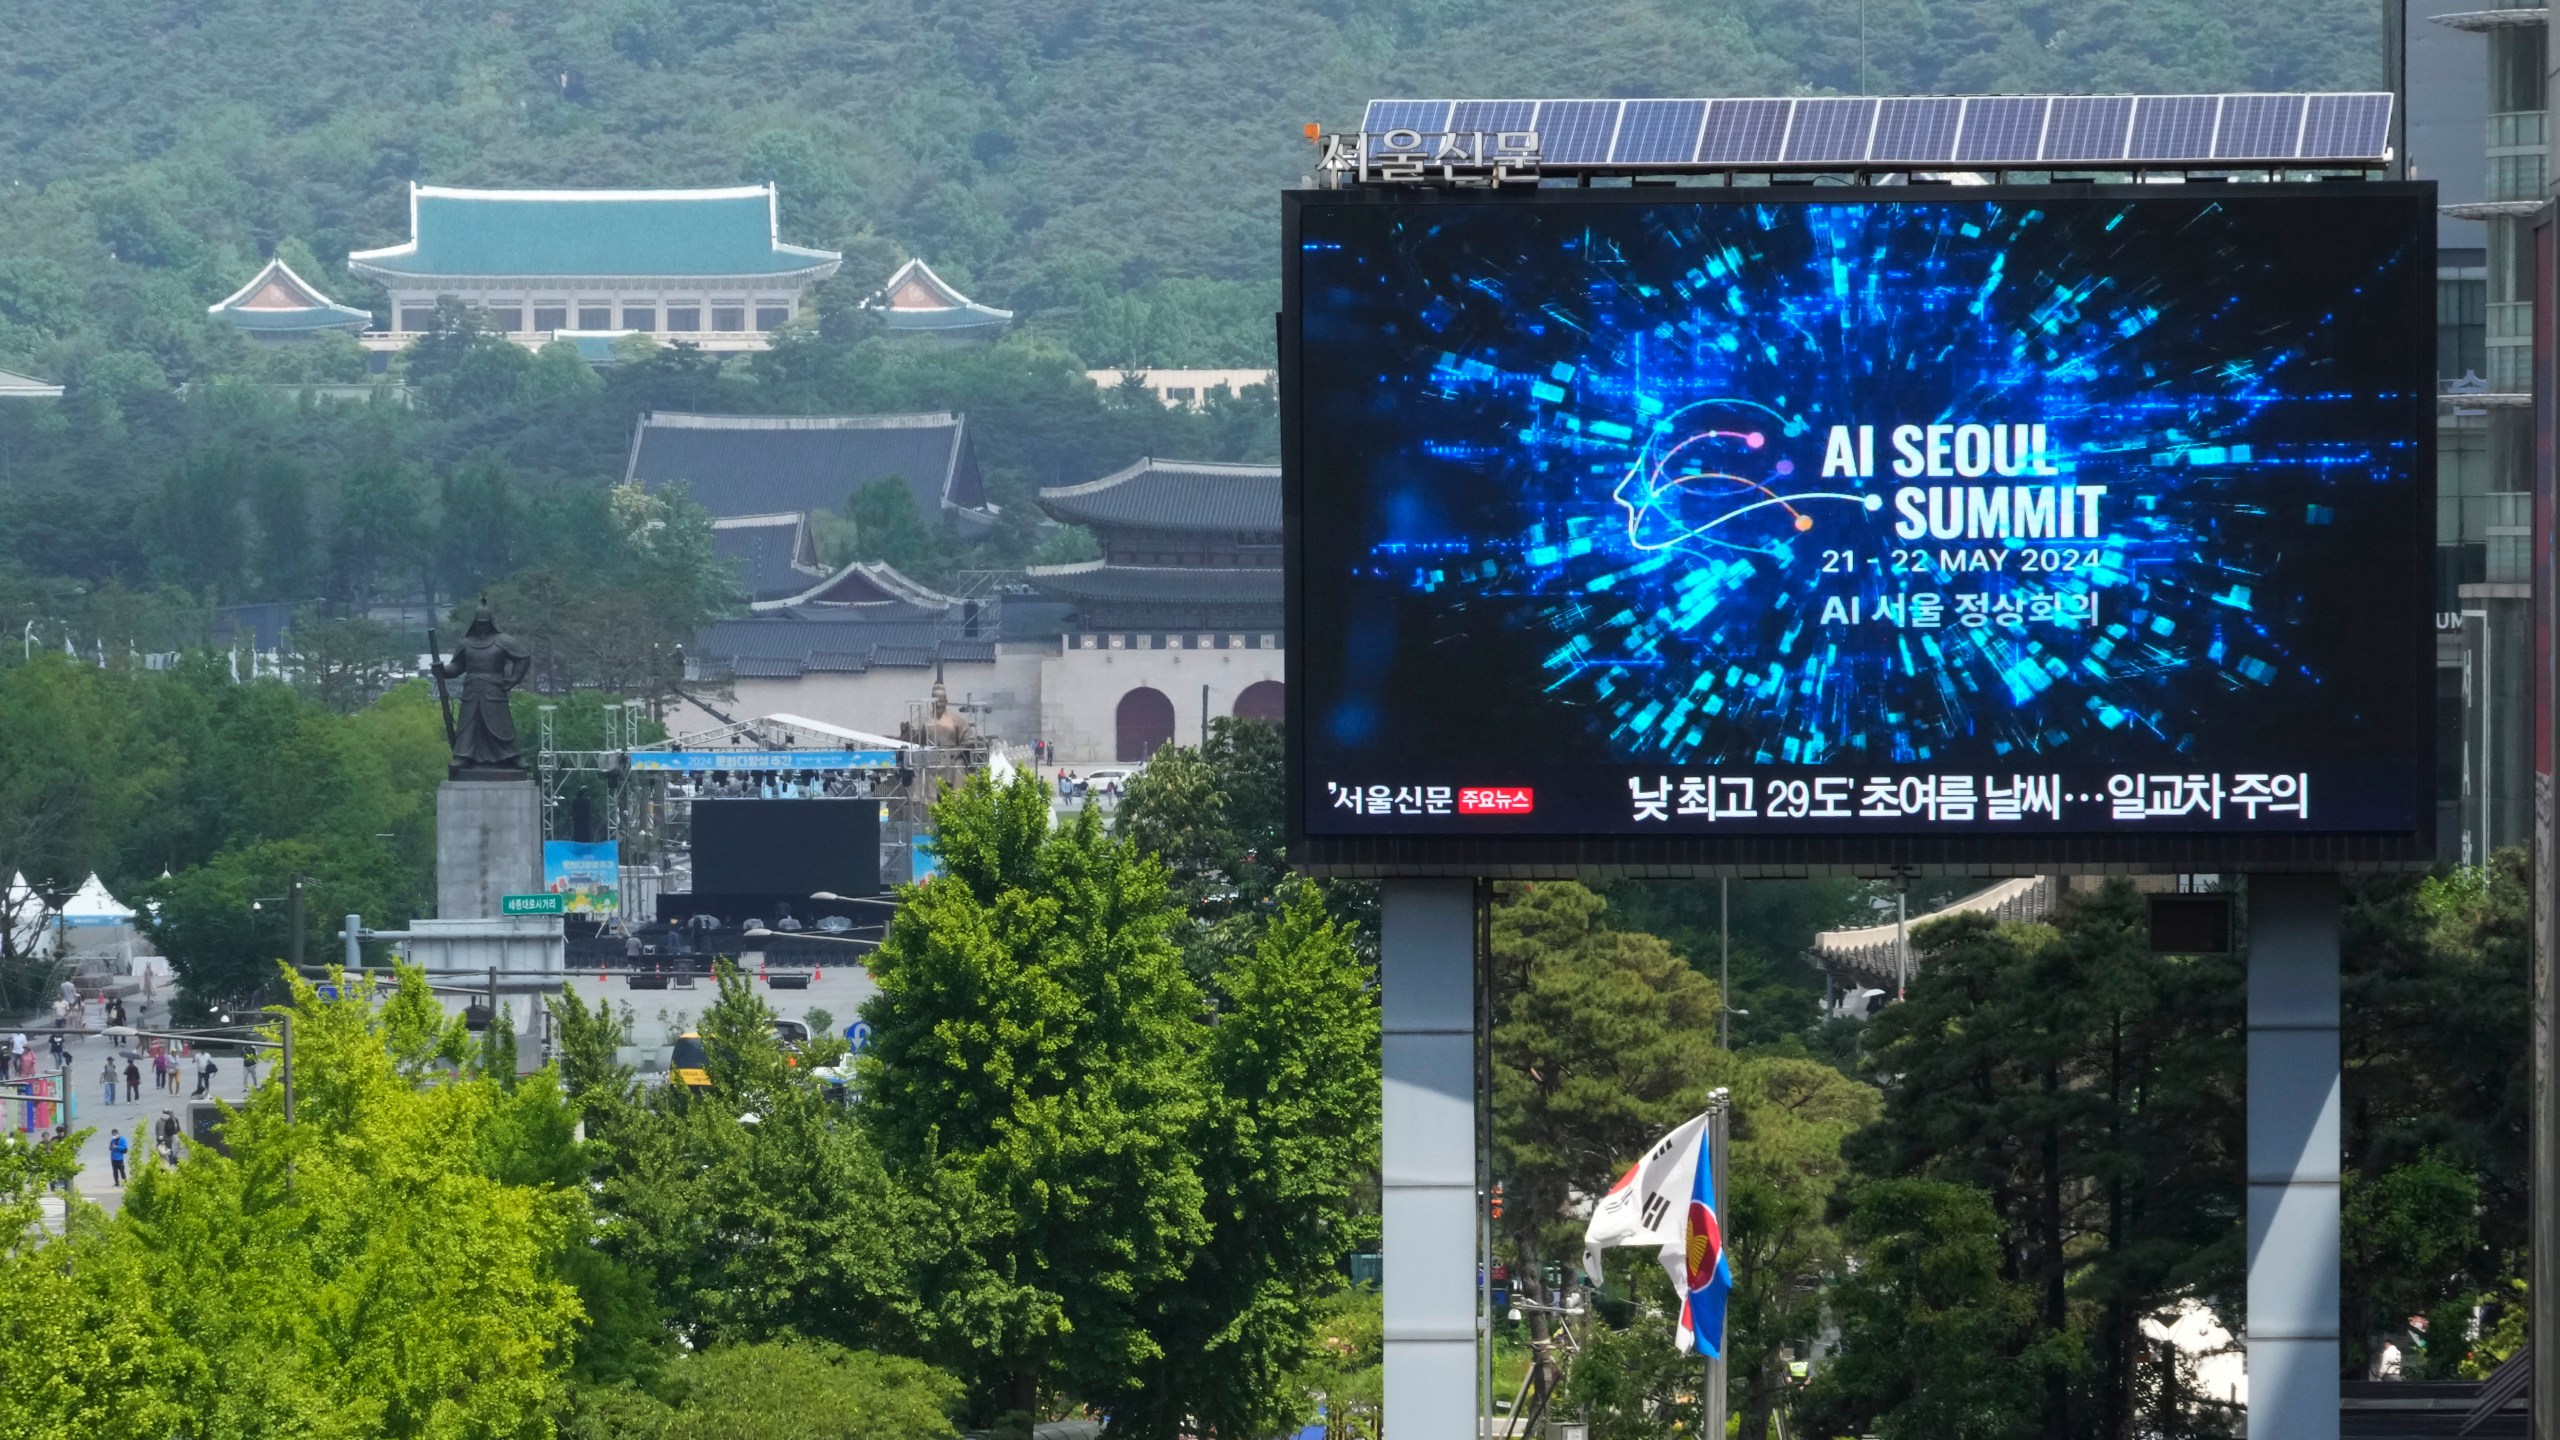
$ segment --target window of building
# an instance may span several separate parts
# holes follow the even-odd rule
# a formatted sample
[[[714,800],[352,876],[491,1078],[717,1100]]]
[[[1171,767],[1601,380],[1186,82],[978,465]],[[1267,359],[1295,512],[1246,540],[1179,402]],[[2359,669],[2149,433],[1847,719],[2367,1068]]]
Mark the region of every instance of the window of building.
[[[568,311],[565,305],[537,305],[533,311],[533,331],[550,332],[568,328]]]
[[[2488,32],[2491,104],[2493,114],[2544,109],[2548,27],[2537,24],[2497,28]]]
[[[482,312],[487,323],[494,329],[503,333],[516,333],[523,329],[523,312],[520,308],[502,307],[492,307]]]
[[[745,308],[741,305],[715,305],[712,309],[711,330],[722,333],[736,333],[746,331]]]
[[[790,308],[781,306],[759,306],[755,312],[755,328],[760,332],[770,332],[781,328],[789,323],[791,316]]]
[[[698,332],[702,329],[700,306],[670,306],[667,310],[667,330],[672,333],[683,333]]]
[[[431,307],[411,307],[399,309],[399,329],[404,332],[417,333],[432,331],[435,327],[436,311]]]
[[[599,331],[613,329],[610,306],[581,306],[577,312],[577,329],[589,331]]]
[[[2486,284],[2483,279],[2439,278],[2437,288],[2437,371],[2441,380],[2457,380],[2467,374],[2485,377],[2488,368],[2485,354]]]
[[[657,329],[657,310],[653,307],[624,307],[621,312],[621,328],[651,334]]]

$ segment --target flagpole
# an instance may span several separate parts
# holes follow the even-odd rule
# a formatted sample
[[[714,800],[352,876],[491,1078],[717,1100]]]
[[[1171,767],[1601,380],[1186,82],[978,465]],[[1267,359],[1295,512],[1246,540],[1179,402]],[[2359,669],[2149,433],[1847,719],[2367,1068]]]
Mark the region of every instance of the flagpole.
[[[1719,1225],[1723,1226],[1728,1257],[1731,1239],[1729,1197],[1729,1093],[1719,1089],[1711,1098],[1706,1143],[1712,1169],[1713,1204]],[[1715,1348],[1718,1354],[1706,1360],[1701,1401],[1701,1440],[1724,1440],[1728,1400],[1726,1349],[1731,1326],[1720,1320]]]

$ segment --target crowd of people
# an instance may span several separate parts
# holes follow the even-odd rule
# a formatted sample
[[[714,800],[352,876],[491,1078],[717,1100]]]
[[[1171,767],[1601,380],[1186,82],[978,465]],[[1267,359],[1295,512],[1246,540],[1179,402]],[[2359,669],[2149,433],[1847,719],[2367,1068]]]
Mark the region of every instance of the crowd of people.
[[[157,974],[146,964],[137,994],[83,993],[74,981],[65,980],[51,1005],[53,1026],[38,1045],[34,1026],[16,1029],[0,1045],[0,1082],[5,1082],[7,1129],[66,1138],[73,1132],[71,1093],[74,1043],[92,1034],[104,1044],[94,1072],[97,1097],[110,1114],[120,1108],[143,1107],[130,1135],[124,1125],[108,1126],[107,1152],[113,1185],[127,1183],[137,1148],[148,1137],[146,1156],[175,1165],[187,1145],[186,1124],[175,1106],[179,1096],[198,1101],[214,1097],[225,1062],[212,1052],[185,1039],[147,1033],[158,1000]],[[253,1093],[259,1080],[257,1050],[241,1050],[241,1098]],[[81,1114],[84,1127],[109,1117]],[[146,1072],[155,1099],[142,1099]],[[143,1121],[153,1103],[162,1104],[158,1115]]]
[[[865,772],[766,771],[710,772],[694,783],[691,793],[694,798],[792,799],[811,798],[871,798],[875,793],[874,777]]]

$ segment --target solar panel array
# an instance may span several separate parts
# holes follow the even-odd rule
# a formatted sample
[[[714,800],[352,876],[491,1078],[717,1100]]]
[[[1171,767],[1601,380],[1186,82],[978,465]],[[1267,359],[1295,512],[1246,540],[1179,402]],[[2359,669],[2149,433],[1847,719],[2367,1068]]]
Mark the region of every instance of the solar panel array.
[[[1561,100],[1376,100],[1369,103],[1361,129],[1370,134],[1535,131],[1547,165],[1621,168],[1722,166],[1839,169],[1878,166],[2137,168],[2164,166],[2378,165],[2386,161],[2393,96],[2387,92],[2302,94]]]

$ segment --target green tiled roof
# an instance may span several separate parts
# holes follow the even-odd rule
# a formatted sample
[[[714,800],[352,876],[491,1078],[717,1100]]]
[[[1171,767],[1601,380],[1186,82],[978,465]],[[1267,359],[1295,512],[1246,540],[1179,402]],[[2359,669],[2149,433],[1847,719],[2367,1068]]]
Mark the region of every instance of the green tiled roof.
[[[207,311],[243,329],[256,332],[286,334],[332,329],[363,330],[372,323],[369,312],[338,304],[297,275],[280,259],[270,260],[249,282],[224,300],[209,307]]]
[[[366,312],[333,306],[288,310],[250,310],[237,308],[213,311],[229,322],[245,330],[288,333],[329,329],[362,330],[371,324],[371,316]]]
[[[835,252],[782,244],[776,233],[774,193],[769,187],[651,191],[570,190],[544,191],[468,190],[412,185],[412,239],[408,244],[350,254],[349,270],[390,279],[411,276],[752,276],[831,273],[842,257]]]

